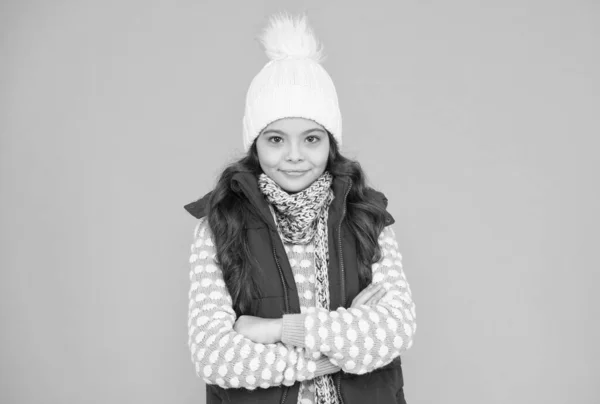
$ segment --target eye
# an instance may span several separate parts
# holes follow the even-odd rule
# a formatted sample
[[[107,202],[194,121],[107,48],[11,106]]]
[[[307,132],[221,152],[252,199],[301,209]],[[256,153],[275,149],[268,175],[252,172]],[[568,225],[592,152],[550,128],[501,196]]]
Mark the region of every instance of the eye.
[[[317,136],[311,136],[313,135],[307,137],[307,139],[310,139],[311,138],[315,140],[308,143],[315,143],[319,141],[321,139]]]
[[[268,138],[269,142],[276,143],[281,143],[279,142],[272,141],[275,139],[283,139],[279,136],[272,136]]]

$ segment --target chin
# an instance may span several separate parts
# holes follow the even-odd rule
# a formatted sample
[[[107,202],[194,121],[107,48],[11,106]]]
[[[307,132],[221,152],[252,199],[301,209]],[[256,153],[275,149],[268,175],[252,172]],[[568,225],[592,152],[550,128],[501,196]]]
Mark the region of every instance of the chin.
[[[285,183],[281,185],[280,185],[282,189],[286,191],[288,193],[297,193],[302,191],[310,186],[310,184],[302,184],[304,185],[292,184]]]
[[[285,174],[281,174],[280,181],[277,181],[279,186],[284,190],[289,193],[295,193],[300,192],[305,189],[309,187],[317,178],[312,178],[308,180],[303,178],[302,181],[291,181],[286,178]]]

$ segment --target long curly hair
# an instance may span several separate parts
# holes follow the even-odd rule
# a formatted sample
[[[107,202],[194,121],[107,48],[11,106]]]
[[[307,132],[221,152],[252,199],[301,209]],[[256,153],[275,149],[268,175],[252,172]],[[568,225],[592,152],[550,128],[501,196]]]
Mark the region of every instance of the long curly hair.
[[[253,299],[258,298],[257,286],[251,275],[253,258],[248,246],[245,224],[252,213],[247,200],[242,191],[231,185],[232,176],[239,172],[250,172],[258,177],[263,171],[260,165],[255,140],[245,157],[228,165],[219,177],[216,185],[208,200],[208,222],[212,233],[216,249],[215,261],[221,268],[225,282],[231,296],[236,313],[248,313]],[[381,250],[378,244],[378,238],[385,225],[385,208],[373,202],[365,193],[369,188],[366,184],[366,177],[359,163],[340,154],[338,144],[329,131],[330,149],[326,169],[334,176],[349,176],[352,180],[352,186],[347,198],[346,220],[356,239],[359,274],[359,284],[361,289],[371,283],[372,277],[371,265],[381,259]]]

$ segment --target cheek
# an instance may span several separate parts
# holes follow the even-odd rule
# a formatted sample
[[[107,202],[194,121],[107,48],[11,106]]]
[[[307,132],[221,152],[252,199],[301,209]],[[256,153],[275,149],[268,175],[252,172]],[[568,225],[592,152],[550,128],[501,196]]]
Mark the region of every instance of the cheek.
[[[272,151],[266,152],[268,151],[262,150],[257,148],[258,155],[259,161],[264,170],[266,168],[272,168],[277,167],[279,159],[277,153],[273,153]]]
[[[323,150],[321,150],[318,156],[317,162],[319,166],[325,166],[327,163],[329,156],[329,148],[327,147],[328,148],[323,148]]]

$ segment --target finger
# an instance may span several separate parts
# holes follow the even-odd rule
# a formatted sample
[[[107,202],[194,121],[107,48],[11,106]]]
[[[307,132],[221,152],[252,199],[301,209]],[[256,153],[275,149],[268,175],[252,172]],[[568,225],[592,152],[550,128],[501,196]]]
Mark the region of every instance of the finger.
[[[385,288],[381,287],[368,301],[367,305],[373,305],[378,304],[378,303],[383,296],[387,293],[387,290]]]
[[[361,301],[364,301],[369,295],[370,290],[371,292],[372,286],[373,285],[368,285],[367,287],[362,290],[357,294],[353,300],[353,302],[359,303],[357,302]]]
[[[352,306],[355,307],[366,304],[367,305],[369,304],[369,300],[373,298],[383,287],[383,283],[370,283],[367,287],[362,290],[352,301]]]
[[[356,307],[367,303],[365,303],[367,299],[364,295],[363,295],[358,295],[353,299],[352,303],[352,307]]]
[[[381,288],[381,284],[373,285],[375,284],[370,284],[369,286],[364,289],[359,294],[355,299],[357,304],[364,304]]]
[[[372,296],[380,290],[383,285],[384,284],[377,283],[379,284],[375,284],[371,283],[368,287],[364,289],[365,293],[370,296]]]
[[[370,306],[374,306],[380,303],[381,297],[377,295],[377,296],[372,297],[369,301],[365,303],[366,305]]]
[[[368,305],[370,301],[374,298],[379,291],[380,288],[373,288],[373,290],[368,291],[362,298],[358,300],[357,304],[359,304]]]

